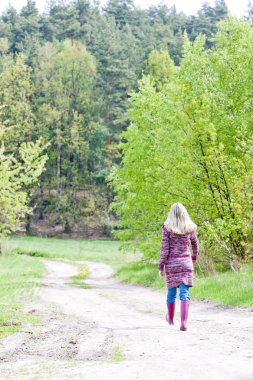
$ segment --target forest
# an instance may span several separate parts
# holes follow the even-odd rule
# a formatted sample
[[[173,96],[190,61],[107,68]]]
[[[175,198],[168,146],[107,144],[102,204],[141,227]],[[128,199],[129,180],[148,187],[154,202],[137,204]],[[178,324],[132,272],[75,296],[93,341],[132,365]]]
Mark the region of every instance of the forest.
[[[128,242],[130,247],[139,249],[149,258],[156,257],[160,244],[161,226],[172,203],[178,201],[185,205],[198,225],[208,267],[209,257],[236,270],[240,262],[250,260],[252,239],[252,106],[252,20],[253,8],[250,3],[243,21],[229,17],[226,1],[216,0],[214,7],[205,2],[196,15],[188,16],[173,7],[162,5],[142,9],[135,6],[133,0],[109,0],[104,7],[86,0],[63,2],[51,1],[43,14],[39,14],[35,1],[29,0],[19,13],[10,5],[0,17],[0,80],[1,156],[0,171],[1,201],[0,236],[16,231],[25,232],[29,235],[92,238],[108,238],[115,237]]]

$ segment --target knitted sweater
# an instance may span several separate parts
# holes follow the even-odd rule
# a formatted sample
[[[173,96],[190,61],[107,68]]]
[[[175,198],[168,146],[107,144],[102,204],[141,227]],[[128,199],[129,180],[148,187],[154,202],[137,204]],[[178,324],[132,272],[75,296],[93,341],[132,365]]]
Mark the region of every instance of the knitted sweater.
[[[164,224],[163,227],[162,238],[161,255],[160,253],[159,267],[158,265],[159,270],[164,270],[165,267],[167,289],[168,288],[178,287],[181,283],[189,286],[193,286],[193,263],[195,263],[197,259],[198,253],[198,239],[196,231],[194,229],[192,232],[184,234],[177,234],[167,230]],[[189,247],[191,243],[192,249],[192,254]]]

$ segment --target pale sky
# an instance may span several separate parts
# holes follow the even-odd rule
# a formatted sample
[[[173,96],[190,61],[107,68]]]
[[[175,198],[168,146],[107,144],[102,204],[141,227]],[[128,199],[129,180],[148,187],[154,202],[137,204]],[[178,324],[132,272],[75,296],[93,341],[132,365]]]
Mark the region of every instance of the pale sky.
[[[182,11],[187,14],[194,14],[200,9],[202,4],[205,0],[163,0],[163,3],[169,6],[175,5],[178,11]],[[248,0],[225,0],[231,13],[239,17],[243,16],[245,13],[247,8]],[[12,5],[18,10],[26,4],[26,0],[0,0],[0,13],[2,13],[6,8],[8,4]],[[151,5],[158,5],[162,0],[135,0],[135,4],[143,8],[146,8]],[[38,7],[40,12],[42,13],[48,0],[36,0],[37,7]],[[215,1],[213,0],[206,1],[211,5],[213,5]],[[106,0],[99,1],[102,4],[106,3]]]

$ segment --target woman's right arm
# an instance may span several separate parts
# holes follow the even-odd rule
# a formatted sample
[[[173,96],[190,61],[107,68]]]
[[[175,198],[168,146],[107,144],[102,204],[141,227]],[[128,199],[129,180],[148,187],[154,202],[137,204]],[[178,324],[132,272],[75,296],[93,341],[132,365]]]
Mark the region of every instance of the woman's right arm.
[[[192,247],[192,260],[194,264],[197,262],[198,254],[199,250],[199,246],[198,237],[196,231],[194,231],[196,230],[192,231],[190,238]]]
[[[169,233],[165,226],[163,224],[162,235],[162,241],[160,257],[158,268],[159,272],[163,272],[165,264],[166,264],[169,253]]]

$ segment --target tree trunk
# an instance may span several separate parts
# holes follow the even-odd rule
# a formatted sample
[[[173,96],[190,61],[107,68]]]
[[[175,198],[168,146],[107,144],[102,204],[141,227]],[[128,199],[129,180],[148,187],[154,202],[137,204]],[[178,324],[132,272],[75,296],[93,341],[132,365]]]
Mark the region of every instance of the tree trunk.
[[[27,215],[26,219],[26,223],[25,227],[26,231],[26,234],[29,235],[31,234],[31,215]]]
[[[66,233],[71,233],[71,228],[68,221],[66,221],[64,231]]]
[[[60,183],[61,169],[60,167],[61,163],[61,159],[60,150],[58,146],[57,155],[57,193],[59,196],[60,192]]]

